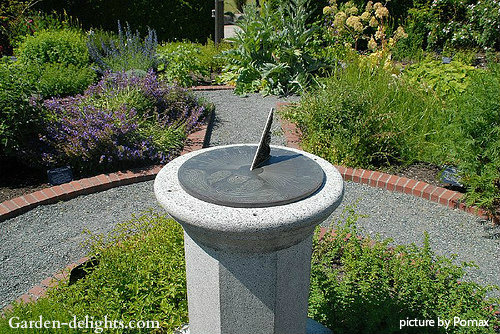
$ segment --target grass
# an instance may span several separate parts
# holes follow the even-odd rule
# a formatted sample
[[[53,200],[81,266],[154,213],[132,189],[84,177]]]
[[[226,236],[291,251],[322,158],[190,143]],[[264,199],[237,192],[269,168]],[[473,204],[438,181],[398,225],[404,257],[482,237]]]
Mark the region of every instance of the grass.
[[[320,242],[316,233],[313,251],[309,315],[339,333],[398,333],[399,318],[409,316],[429,319],[454,317],[487,319],[491,325],[487,328],[480,327],[475,333],[494,333],[493,326],[500,324],[488,307],[495,300],[488,300],[484,297],[488,289],[473,283],[459,282],[467,265],[454,265],[452,260],[435,256],[427,244],[422,248],[413,245],[389,247],[390,240],[357,239],[355,225],[358,215],[351,209],[345,213],[345,218],[335,224],[336,236]],[[68,327],[55,330],[43,329],[11,329],[7,320],[15,316],[22,320],[38,320],[41,315],[44,319],[70,321],[75,317],[82,320],[87,315],[96,321],[105,319],[157,321],[162,328],[155,333],[169,333],[187,321],[186,289],[182,230],[178,224],[164,216],[150,212],[117,227],[112,235],[107,237],[96,235],[90,236],[91,255],[99,258],[99,264],[85,278],[72,285],[63,284],[48,291],[48,296],[35,303],[16,305],[0,319],[0,333],[73,333]],[[445,333],[465,333],[463,329],[453,327]],[[144,333],[148,330],[136,331],[116,330],[117,333]],[[444,333],[431,330],[425,333]]]

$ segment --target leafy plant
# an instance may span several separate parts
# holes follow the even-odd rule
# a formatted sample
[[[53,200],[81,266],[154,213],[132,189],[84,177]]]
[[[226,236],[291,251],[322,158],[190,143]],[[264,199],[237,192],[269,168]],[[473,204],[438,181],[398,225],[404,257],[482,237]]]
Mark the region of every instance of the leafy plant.
[[[500,3],[496,1],[472,0],[438,0],[434,1],[415,1],[416,6],[408,11],[409,30],[418,34],[423,40],[423,46],[435,50],[439,50],[445,47],[466,48],[470,48],[479,47],[488,50],[497,49],[500,45],[500,36],[498,33],[498,26],[500,23]]]
[[[161,70],[160,78],[179,85],[185,87],[193,86],[198,80],[197,78],[205,78],[210,75],[209,69],[203,66],[202,66],[200,58],[202,54],[201,48],[200,48],[195,45],[186,44],[178,44],[174,47],[170,46],[168,48],[164,46],[159,50],[160,56],[160,62],[164,64],[158,68]]]
[[[323,240],[314,239],[309,306],[309,315],[337,333],[495,333],[494,327],[500,324],[490,306],[499,300],[486,298],[488,292],[496,287],[485,287],[473,282],[461,281],[466,269],[475,265],[468,263],[456,265],[452,259],[435,255],[429,245],[429,237],[426,233],[423,247],[418,247],[413,244],[406,246],[391,246],[392,240],[374,240],[369,237],[358,238],[358,231],[355,225],[358,215],[351,209],[344,213],[345,221],[332,225],[334,236],[330,237],[332,230],[328,231]],[[460,327],[451,326],[446,330],[442,327],[407,327],[400,330],[400,320],[416,318],[422,320],[453,319],[455,316],[464,319],[482,319],[490,321],[488,327]]]
[[[232,40],[235,48],[224,53],[227,64],[220,79],[223,82],[228,82],[236,85],[235,93],[242,94],[261,90],[265,94],[288,94],[301,92],[313,79],[313,74],[320,68],[321,63],[313,57],[310,49],[313,44],[313,31],[307,21],[309,15],[307,11],[308,0],[292,0],[282,4],[276,11],[266,1],[259,11],[256,7],[250,6],[246,7],[243,20],[238,24],[241,29]]]
[[[24,146],[28,139],[34,136],[43,118],[42,114],[39,109],[30,104],[30,100],[36,93],[36,80],[38,76],[38,72],[36,68],[25,68],[18,64],[4,63],[0,65],[0,154],[12,155]]]
[[[449,64],[444,64],[440,61],[429,59],[407,67],[404,72],[404,79],[413,84],[421,84],[425,89],[429,89],[437,93],[442,99],[451,99],[463,93],[469,84],[471,75],[475,69],[473,66],[463,64],[459,61],[454,60]]]
[[[91,30],[87,44],[89,53],[91,58],[96,64],[101,73],[108,71],[117,71],[140,70],[147,71],[152,69],[155,70],[157,65],[156,51],[157,45],[157,39],[155,30],[148,28],[147,36],[142,40],[138,31],[133,33],[128,23],[123,31],[119,21],[118,22],[118,34],[117,39],[109,38],[102,39],[102,34],[96,35]]]
[[[43,65],[40,69],[41,72],[38,81],[36,85],[40,94],[45,97],[74,95],[79,94],[85,91],[96,79],[96,73],[89,67],[82,67],[82,68],[72,65],[65,66],[60,64],[53,64],[49,63]]]
[[[98,84],[92,86],[82,95],[59,99],[50,99],[43,102],[43,107],[47,110],[48,116],[39,146],[29,152],[32,160],[38,164],[48,166],[56,166],[62,164],[68,164],[81,174],[125,168],[150,163],[164,163],[172,158],[182,145],[185,136],[196,127],[207,109],[198,103],[187,91],[160,83],[152,72],[140,77],[119,72],[106,74]]]
[[[80,31],[66,29],[60,30],[45,30],[37,32],[32,36],[26,38],[16,51],[20,62],[27,65],[42,65],[46,63],[57,63],[65,65],[73,65],[79,67],[85,67],[89,65],[89,56],[86,45],[85,37]]]
[[[186,87],[192,86],[200,82],[210,82],[212,74],[221,73],[224,62],[220,56],[223,51],[231,48],[227,43],[222,43],[216,47],[212,41],[208,41],[205,45],[195,43],[183,42],[179,42],[165,43],[158,47],[158,54],[159,64],[158,69],[160,79]]]
[[[456,103],[450,105],[446,111],[453,116],[447,127],[443,130],[443,140],[446,144],[448,157],[459,166],[462,176],[461,180],[467,187],[467,204],[475,204],[494,211],[496,206],[500,204],[500,144],[499,140],[500,128],[499,120],[500,110],[500,102],[498,98],[500,91],[500,68],[498,64],[491,63],[489,69],[485,71],[476,71],[472,72],[466,89],[456,97]]]

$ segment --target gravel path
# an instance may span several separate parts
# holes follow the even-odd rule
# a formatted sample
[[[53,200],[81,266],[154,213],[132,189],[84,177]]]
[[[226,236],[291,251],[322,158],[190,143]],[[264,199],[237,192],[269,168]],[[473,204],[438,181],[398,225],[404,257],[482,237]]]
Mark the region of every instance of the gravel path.
[[[149,209],[159,210],[153,192],[153,180],[112,189],[100,193],[83,196],[64,202],[39,207],[19,216],[0,223],[0,309],[46,278],[87,253],[80,243],[86,238],[82,231],[88,230],[94,233],[106,233],[113,229],[116,223],[128,220],[132,214],[139,214]],[[451,210],[432,202],[404,194],[394,193],[350,182],[346,186],[346,192],[342,207],[359,201],[357,212],[370,216],[359,220],[360,229],[367,234],[393,238],[396,243],[422,243],[424,231],[429,231],[432,247],[438,254],[447,255],[457,252],[459,261],[475,261],[481,268],[469,271],[469,278],[484,284],[500,284],[500,240],[491,237],[500,233],[500,228],[488,229],[487,225],[482,225],[477,217],[460,211]],[[231,91],[196,92],[216,105],[216,116],[211,138],[210,146],[238,143],[258,142],[269,110],[279,99],[275,97],[262,97],[256,94],[241,98],[233,95]],[[273,144],[284,145],[284,139],[275,120],[273,128]]]

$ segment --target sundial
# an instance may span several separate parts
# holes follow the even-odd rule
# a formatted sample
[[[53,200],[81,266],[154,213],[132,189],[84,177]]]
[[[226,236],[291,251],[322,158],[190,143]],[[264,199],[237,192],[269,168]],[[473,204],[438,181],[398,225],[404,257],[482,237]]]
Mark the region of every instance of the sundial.
[[[313,159],[291,150],[270,146],[271,136],[270,132],[274,110],[271,108],[259,145],[235,145],[212,150],[198,154],[184,162],[178,170],[178,179],[182,189],[192,196],[207,202],[230,207],[268,207],[292,203],[308,197],[321,187],[325,178],[323,170]]]

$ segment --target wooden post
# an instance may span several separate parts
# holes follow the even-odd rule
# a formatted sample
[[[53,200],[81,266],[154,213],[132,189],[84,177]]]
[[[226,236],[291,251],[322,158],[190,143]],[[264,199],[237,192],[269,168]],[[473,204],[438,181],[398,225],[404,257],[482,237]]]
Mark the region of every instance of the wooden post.
[[[220,42],[224,37],[224,0],[215,0],[215,45],[218,45]]]

